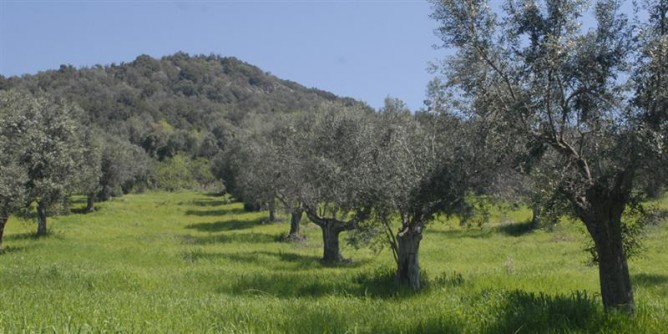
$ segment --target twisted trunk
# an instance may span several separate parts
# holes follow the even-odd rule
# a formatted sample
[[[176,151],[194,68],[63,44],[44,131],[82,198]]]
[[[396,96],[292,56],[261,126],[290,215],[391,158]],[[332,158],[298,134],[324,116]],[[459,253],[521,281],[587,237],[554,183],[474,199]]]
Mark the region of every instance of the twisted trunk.
[[[588,206],[580,208],[579,213],[580,218],[585,224],[590,235],[594,241],[598,260],[598,264],[601,294],[605,310],[616,309],[628,313],[633,313],[635,308],[634,299],[627,261],[627,257],[623,248],[622,215],[628,200],[629,192],[624,192],[620,186],[611,191],[590,190],[587,194]]]
[[[533,206],[532,209],[532,215],[531,224],[532,228],[536,229],[537,228],[540,226],[540,208],[537,206]]]
[[[348,261],[340,255],[339,237],[340,233],[344,231],[354,230],[358,227],[358,223],[369,216],[369,211],[364,211],[358,212],[353,218],[347,221],[341,220],[334,218],[326,218],[318,215],[316,210],[311,207],[304,205],[304,211],[312,222],[319,226],[322,229],[324,249],[322,262],[328,264],[334,264]]]
[[[290,230],[288,236],[288,240],[297,240],[301,238],[300,233],[300,224],[303,214],[304,210],[300,207],[291,209]]]
[[[277,221],[276,216],[275,204],[275,200],[271,200],[268,205],[269,214],[268,221],[271,223],[273,223]]]
[[[585,223],[590,234],[594,241],[598,258],[599,274],[601,293],[603,304],[606,309],[617,309],[629,313],[633,313],[635,308],[633,293],[626,256],[623,247],[621,217],[624,207],[624,203],[612,203],[608,205],[603,205],[593,212]]]
[[[37,212],[37,219],[38,225],[37,232],[36,236],[45,236],[47,233],[47,203],[41,201],[38,203]]]
[[[635,309],[633,291],[630,279],[626,256],[623,249],[621,237],[614,235],[610,235],[605,232],[597,237],[596,246],[599,259],[599,274],[603,304],[606,309],[617,309],[629,313],[633,313]]]
[[[96,210],[94,204],[95,195],[93,194],[89,194],[87,197],[87,205],[85,211],[87,213],[93,212]]]
[[[343,229],[335,223],[327,221],[320,224],[322,230],[323,236],[324,250],[322,262],[328,264],[334,264],[338,263],[345,262],[345,260],[340,253],[339,239],[339,235]]]
[[[403,228],[397,235],[397,268],[396,279],[399,284],[409,286],[415,290],[419,290],[421,288],[420,279],[420,270],[418,253],[421,239],[422,239],[422,232],[421,228],[408,225]]]
[[[4,229],[9,217],[9,215],[5,212],[1,212],[0,215],[0,253],[4,252],[3,251],[2,244],[4,232]]]

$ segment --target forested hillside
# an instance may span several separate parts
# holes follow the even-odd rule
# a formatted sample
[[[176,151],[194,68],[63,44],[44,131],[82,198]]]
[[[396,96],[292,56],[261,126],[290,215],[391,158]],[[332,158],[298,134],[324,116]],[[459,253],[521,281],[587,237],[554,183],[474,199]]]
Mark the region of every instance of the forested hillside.
[[[237,59],[218,56],[193,56],[181,52],[159,59],[140,54],[133,62],[78,69],[64,64],[58,69],[17,77],[0,77],[0,90],[19,90],[34,95],[44,95],[71,103],[79,108],[75,115],[77,128],[100,133],[92,136],[113,144],[117,157],[122,153],[135,152],[140,148],[153,160],[164,161],[179,155],[177,163],[192,164],[192,159],[200,159],[194,168],[204,174],[208,173],[208,162],[223,150],[227,136],[251,115],[304,111],[309,111],[326,101],[344,105],[364,105],[350,98],[340,98],[331,93],[313,88],[307,88],[295,82],[280,79],[254,66]],[[170,190],[210,184],[212,179],[166,184],[167,178],[177,178],[178,175],[156,175],[163,171],[175,172],[173,166],[154,165],[144,168],[150,175],[142,176],[148,187],[162,187]]]
[[[0,89],[23,88],[33,92],[45,92],[71,100],[80,106],[85,112],[84,120],[88,123],[100,127],[117,135],[129,138],[133,143],[140,144],[146,135],[146,129],[150,129],[161,121],[165,121],[175,128],[180,130],[215,131],[228,122],[238,124],[248,113],[263,113],[307,110],[324,101],[339,101],[346,104],[359,103],[351,99],[340,98],[331,93],[313,88],[309,89],[297,83],[280,79],[256,67],[235,58],[228,58],[215,55],[205,56],[193,56],[181,52],[158,59],[140,54],[133,62],[77,69],[68,65],[61,65],[60,69],[41,72],[35,75],[5,78],[0,75]]]

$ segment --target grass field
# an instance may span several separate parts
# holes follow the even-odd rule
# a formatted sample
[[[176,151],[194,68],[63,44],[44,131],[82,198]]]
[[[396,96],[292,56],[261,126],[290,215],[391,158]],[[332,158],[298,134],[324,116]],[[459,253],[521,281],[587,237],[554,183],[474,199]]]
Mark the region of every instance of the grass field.
[[[8,223],[4,245],[7,251],[0,256],[0,333],[42,332],[55,333],[121,332],[196,333],[218,332],[355,333],[479,333],[599,332],[604,333],[668,333],[668,222],[649,227],[642,256],[630,262],[638,312],[631,318],[603,311],[598,294],[598,268],[589,264],[584,234],[578,223],[563,223],[551,231],[524,231],[519,223],[529,218],[528,211],[495,212],[491,223],[480,229],[461,229],[455,221],[431,224],[421,246],[421,263],[430,283],[427,289],[418,293],[395,289],[392,283],[393,259],[387,249],[377,254],[367,249],[343,248],[344,256],[352,258],[352,264],[339,267],[323,267],[318,261],[321,255],[320,229],[311,224],[302,226],[309,240],[297,245],[279,241],[289,228],[286,223],[264,224],[265,213],[245,213],[239,203],[229,204],[222,198],[187,192],[130,195],[99,204],[99,210],[91,214],[73,214],[49,219],[51,234],[42,240],[33,238],[35,223],[12,218]],[[668,208],[668,199],[659,204]]]

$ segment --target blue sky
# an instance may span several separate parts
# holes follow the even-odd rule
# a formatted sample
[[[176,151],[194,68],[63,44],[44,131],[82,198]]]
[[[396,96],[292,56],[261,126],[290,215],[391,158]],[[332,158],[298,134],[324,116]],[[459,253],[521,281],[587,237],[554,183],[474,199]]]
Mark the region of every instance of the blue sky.
[[[0,75],[11,76],[57,68],[62,64],[70,64],[77,67],[133,61],[140,53],[158,57],[182,51],[192,54],[214,54],[237,57],[285,79],[365,101],[374,107],[381,107],[386,96],[401,98],[413,109],[421,108],[425,95],[425,87],[431,76],[426,69],[429,63],[443,57],[444,51],[431,47],[439,42],[433,33],[437,23],[429,19],[430,5],[424,0],[300,1],[296,0],[232,1],[41,1],[22,1],[0,0]]]

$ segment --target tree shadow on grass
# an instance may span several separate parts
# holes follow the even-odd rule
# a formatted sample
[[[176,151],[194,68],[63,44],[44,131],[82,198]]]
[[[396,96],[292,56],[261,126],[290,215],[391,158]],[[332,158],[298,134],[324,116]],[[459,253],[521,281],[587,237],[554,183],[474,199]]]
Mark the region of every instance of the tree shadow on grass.
[[[12,253],[15,253],[22,252],[27,250],[27,248],[22,246],[17,247],[12,245],[4,245],[4,243],[1,249],[0,247],[0,256]]]
[[[278,270],[305,270],[321,268],[318,257],[305,255],[289,252],[274,252],[262,251],[246,252],[226,253],[218,252],[214,253],[197,250],[190,250],[182,253],[183,258],[188,262],[195,262],[199,260],[208,260],[213,261],[222,260],[234,262],[244,265],[249,265]]]
[[[360,285],[360,294],[366,297],[370,297],[383,299],[408,297],[423,293],[428,291],[428,282],[423,274],[421,283],[423,289],[416,291],[407,286],[400,285],[396,280],[396,274],[394,270],[389,268],[384,268],[371,272],[363,272],[359,274],[354,278],[354,282]]]
[[[527,222],[515,223],[509,223],[500,225],[496,229],[500,232],[509,236],[518,237],[523,236],[532,232],[536,229],[532,221],[525,221]]]
[[[668,285],[668,275],[656,274],[652,274],[643,273],[639,274],[632,275],[632,280],[633,284],[638,284],[638,285],[646,287],[664,285]]]
[[[248,229],[259,225],[265,220],[262,218],[257,218],[252,220],[228,220],[210,223],[201,223],[191,224],[185,227],[188,229],[194,229],[203,232],[211,232],[209,233],[228,231]]]
[[[372,273],[365,272],[356,274],[348,272],[335,273],[327,270],[302,272],[300,271],[269,271],[247,275],[242,275],[226,285],[218,289],[219,293],[240,295],[249,294],[264,294],[284,298],[311,297],[320,297],[328,295],[341,296],[353,296],[363,298],[394,299],[414,297],[418,294],[425,293],[430,290],[426,289],[417,292],[397,284],[394,279],[394,272],[389,270],[383,270]],[[280,261],[298,265],[297,267],[273,268],[279,270],[299,270],[323,268],[318,257],[290,253],[274,254],[259,252],[257,253],[237,254],[236,260],[246,263],[250,261],[257,265],[270,266],[266,263],[272,263],[269,258],[262,258],[262,254],[278,256]]]
[[[207,210],[188,210],[184,213],[187,215],[191,215],[203,217],[217,216],[234,215],[243,214],[247,212],[242,208],[223,208],[225,209]]]
[[[17,241],[31,240],[36,241],[42,239],[49,238],[53,238],[63,240],[64,238],[61,234],[55,233],[49,230],[46,235],[41,236],[37,236],[35,232],[28,232],[15,234],[11,234],[3,236],[2,250],[0,254],[5,253],[10,253],[26,251],[29,247],[21,246],[15,246],[10,243]]]
[[[319,258],[315,256],[304,255],[290,252],[281,252],[253,251],[255,252],[230,254],[226,257],[230,260],[241,263],[252,263],[261,265],[272,266],[276,269],[298,269],[302,270],[320,268],[322,267],[319,262]]]
[[[491,229],[476,229],[470,228],[472,229],[450,230],[440,230],[428,229],[426,233],[431,234],[439,234],[449,238],[462,238],[484,239],[488,238],[492,236],[494,231]]]
[[[38,235],[34,232],[29,232],[21,233],[17,234],[5,235],[3,239],[5,241],[31,240],[37,240],[39,239],[52,237],[55,235],[50,231],[48,231],[46,235],[42,236],[36,236]]]
[[[585,292],[576,292],[570,295],[559,295],[553,296],[540,293],[533,293],[522,291],[512,291],[502,295],[495,321],[482,331],[488,333],[554,333],[577,332],[599,332],[603,326],[609,326],[609,321],[606,314],[599,305],[600,301]]]
[[[219,206],[223,205],[230,204],[229,200],[195,200],[186,204],[193,205],[203,207],[215,206]]]
[[[86,210],[86,206],[84,206],[73,208],[70,209],[70,212],[74,214],[84,214],[82,215],[90,214],[102,211],[103,210],[102,207],[100,207],[96,205],[93,211],[88,211]]]
[[[311,272],[307,275],[301,272],[264,272],[240,276],[218,289],[219,293],[239,295],[269,295],[281,298],[310,297],[320,297],[328,295],[344,295],[357,294],[355,284],[351,282],[350,278],[346,276],[337,277],[329,273],[323,272]]]
[[[224,243],[238,243],[257,244],[278,242],[282,235],[272,235],[264,233],[256,233],[251,232],[247,233],[231,233],[215,235],[210,235],[202,237],[187,235],[182,236],[182,243],[186,244],[201,245]]]

